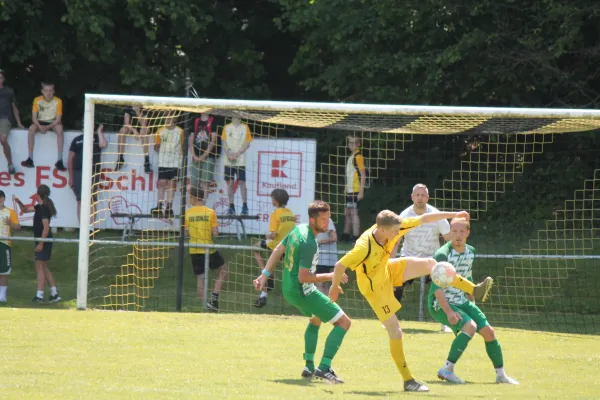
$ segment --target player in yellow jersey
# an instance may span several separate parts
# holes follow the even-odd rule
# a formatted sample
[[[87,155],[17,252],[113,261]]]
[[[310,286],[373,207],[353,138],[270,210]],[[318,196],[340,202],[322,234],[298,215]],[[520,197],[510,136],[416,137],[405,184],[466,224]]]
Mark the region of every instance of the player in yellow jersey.
[[[213,244],[213,237],[218,235],[218,226],[216,214],[214,210],[204,205],[204,193],[201,188],[193,187],[190,190],[190,203],[192,207],[185,211],[185,226],[190,238],[190,244]],[[219,311],[219,295],[223,285],[227,276],[227,268],[224,260],[220,253],[215,249],[211,249],[209,253],[209,269],[218,271],[218,276],[215,281],[211,300],[206,302],[208,309],[215,311]],[[199,248],[190,248],[191,259],[194,273],[197,277],[197,290],[199,298],[203,300],[204,288],[205,260],[207,249]]]
[[[6,303],[7,299],[8,278],[11,272],[11,242],[3,240],[4,241],[0,241],[0,303]],[[5,236],[11,236],[13,230],[21,230],[17,215],[15,211],[5,206],[5,193],[0,189],[0,235]]]
[[[393,288],[402,286],[407,280],[429,275],[436,262],[433,258],[404,257],[390,259],[391,255],[396,254],[400,238],[411,229],[423,224],[435,222],[442,219],[461,218],[469,218],[467,211],[455,212],[435,212],[424,214],[418,217],[402,219],[392,211],[384,210],[377,215],[376,224],[362,234],[351,251],[336,263],[329,297],[335,302],[342,291],[339,286],[346,267],[356,271],[358,287],[387,331],[389,336],[391,355],[404,381],[404,390],[420,392],[429,391],[428,387],[414,378],[408,369],[403,348],[402,333],[396,313],[402,307],[394,295]],[[458,274],[452,286],[474,296],[477,300],[486,301],[493,282],[490,276],[477,286]]]
[[[257,247],[273,251],[278,245],[296,225],[296,217],[294,213],[286,207],[289,200],[289,194],[283,189],[276,189],[271,192],[272,205],[277,209],[270,215],[269,233],[266,238],[267,239],[253,244]],[[262,290],[259,297],[253,305],[259,309],[266,305],[268,291],[274,289],[274,279],[272,275],[268,280],[267,285]],[[254,250],[253,254],[261,271],[265,268],[265,263],[260,252]]]

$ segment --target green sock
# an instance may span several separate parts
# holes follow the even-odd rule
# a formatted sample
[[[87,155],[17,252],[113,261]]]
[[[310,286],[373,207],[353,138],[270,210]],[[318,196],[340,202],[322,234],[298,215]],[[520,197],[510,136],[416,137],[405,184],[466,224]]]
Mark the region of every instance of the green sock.
[[[323,357],[319,366],[320,371],[326,370],[330,368],[332,360],[339,349],[341,345],[346,332],[342,327],[338,326],[334,326],[333,330],[329,334],[326,341],[324,350]]]
[[[452,343],[450,351],[447,360],[452,363],[456,363],[466,349],[471,339],[469,335],[461,331],[456,337]]]
[[[503,357],[501,347],[497,339],[490,342],[485,342],[486,351],[495,368],[503,368]]]
[[[314,364],[314,354],[316,350],[317,346],[318,338],[319,326],[316,326],[309,323],[306,329],[304,339],[305,337],[305,348],[304,359],[306,362],[306,367],[313,371],[315,367]]]

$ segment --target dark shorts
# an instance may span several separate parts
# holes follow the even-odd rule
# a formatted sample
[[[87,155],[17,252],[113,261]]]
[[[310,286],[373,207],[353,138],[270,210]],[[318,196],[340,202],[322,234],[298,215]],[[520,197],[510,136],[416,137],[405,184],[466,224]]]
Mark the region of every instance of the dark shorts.
[[[44,242],[43,248],[42,251],[38,252],[36,250],[34,259],[37,261],[48,261],[50,260],[52,251],[53,243],[49,242]],[[39,242],[35,242],[35,246],[37,246]]]
[[[47,126],[53,123],[55,121],[38,121],[38,123],[42,126]]]
[[[10,275],[11,271],[11,247],[5,243],[0,243],[0,275]]]
[[[191,254],[192,265],[193,269],[195,275],[203,275],[205,272],[205,254]],[[215,253],[210,254],[209,261],[209,269],[213,270],[217,269],[225,264],[224,260],[218,251],[213,252]]]
[[[82,170],[74,170],[73,181],[73,190],[76,197],[76,201],[81,201],[82,181]],[[92,201],[96,201],[96,193],[98,189],[96,186],[99,181],[99,174],[93,174],[92,179]]]
[[[174,180],[178,178],[179,168],[169,168],[159,167],[158,170],[158,179],[161,180]]]
[[[334,266],[321,265],[317,265],[316,268],[316,273],[318,274],[329,273],[333,271]]]
[[[225,166],[224,169],[225,181],[229,181],[233,179],[237,176],[237,180],[245,182],[246,180],[246,172],[245,167],[239,167]]]
[[[358,193],[346,193],[346,208],[350,209],[353,208],[359,209],[360,202],[358,199]]]

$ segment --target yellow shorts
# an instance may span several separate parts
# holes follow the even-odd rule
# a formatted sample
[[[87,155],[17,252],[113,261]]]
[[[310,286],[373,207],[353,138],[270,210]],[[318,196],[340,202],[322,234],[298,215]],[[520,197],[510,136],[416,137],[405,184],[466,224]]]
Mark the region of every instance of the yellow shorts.
[[[406,260],[401,258],[397,258],[388,260],[385,279],[382,280],[372,281],[364,274],[358,274],[357,279],[359,289],[381,322],[385,321],[391,316],[401,309],[401,305],[394,295],[394,287],[403,286],[404,280],[404,275],[406,267]]]

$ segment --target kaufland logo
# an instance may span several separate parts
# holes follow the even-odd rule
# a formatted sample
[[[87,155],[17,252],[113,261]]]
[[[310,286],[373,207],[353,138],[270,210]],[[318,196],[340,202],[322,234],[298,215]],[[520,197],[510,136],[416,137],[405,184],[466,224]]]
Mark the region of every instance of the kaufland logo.
[[[287,191],[290,197],[301,197],[303,154],[299,152],[258,151],[258,163],[257,196],[269,196],[274,189],[283,189]]]

